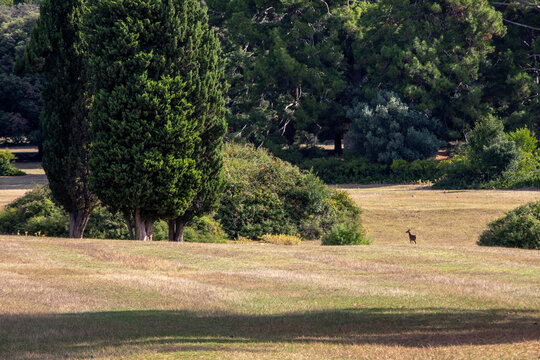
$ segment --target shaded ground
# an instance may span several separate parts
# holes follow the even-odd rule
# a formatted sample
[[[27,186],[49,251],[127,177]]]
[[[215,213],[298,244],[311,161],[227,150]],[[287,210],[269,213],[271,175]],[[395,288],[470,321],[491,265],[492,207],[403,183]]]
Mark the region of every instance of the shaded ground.
[[[47,179],[39,161],[37,161],[37,148],[28,146],[23,146],[19,147],[11,147],[7,148],[18,158],[14,166],[23,171],[28,175],[14,177],[0,176],[0,209],[14,200],[22,196],[27,192],[37,186],[43,185],[47,183]]]
[[[381,359],[537,359],[540,339],[540,252],[508,249],[471,247],[378,245],[358,247],[322,247],[314,243],[297,246],[145,243],[125,241],[69,240],[2,236],[0,240],[3,250],[0,257],[0,358],[110,358],[175,359],[179,358],[230,359]]]

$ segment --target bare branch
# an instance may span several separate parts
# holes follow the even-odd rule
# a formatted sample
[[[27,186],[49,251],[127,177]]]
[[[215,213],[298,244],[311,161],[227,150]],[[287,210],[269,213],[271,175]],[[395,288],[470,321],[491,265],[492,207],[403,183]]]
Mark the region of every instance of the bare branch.
[[[331,15],[330,9],[328,4],[325,0],[321,0],[321,2],[323,2],[326,6],[328,14],[329,15]]]
[[[493,5],[503,6],[524,7],[530,8],[532,9],[539,10],[540,12],[540,4],[539,4],[535,1],[534,3],[526,0],[515,0],[511,2],[492,2]]]
[[[540,28],[535,27],[524,24],[523,24],[508,20],[509,19],[503,19],[503,21],[504,21],[511,24],[522,27],[537,31],[540,31]]]

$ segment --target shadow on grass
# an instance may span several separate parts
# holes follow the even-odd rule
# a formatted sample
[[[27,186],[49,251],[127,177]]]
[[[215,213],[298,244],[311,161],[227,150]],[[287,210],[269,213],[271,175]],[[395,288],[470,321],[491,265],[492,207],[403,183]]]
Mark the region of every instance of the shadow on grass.
[[[440,309],[434,308],[393,310],[373,308],[270,315],[205,314],[185,311],[131,311],[70,314],[18,315],[0,315],[0,358],[26,357],[29,353],[43,357],[64,357],[85,356],[105,347],[129,353],[128,347],[138,345],[152,350],[177,349],[192,351],[222,351],[225,344],[246,346],[256,351],[262,344],[280,342],[291,343],[365,344],[397,345],[407,347],[437,347],[457,345],[474,345],[507,344],[540,339],[539,319],[529,312],[500,309],[487,311],[464,311],[457,309]]]

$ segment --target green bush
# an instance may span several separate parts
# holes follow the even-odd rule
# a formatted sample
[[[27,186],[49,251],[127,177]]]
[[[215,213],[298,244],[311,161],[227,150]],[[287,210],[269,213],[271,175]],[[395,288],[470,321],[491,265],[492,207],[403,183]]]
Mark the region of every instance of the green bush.
[[[436,154],[442,143],[436,136],[442,129],[442,122],[414,109],[403,102],[398,95],[392,92],[381,90],[374,97],[369,104],[358,102],[349,108],[346,115],[350,122],[347,145],[352,151],[364,156],[377,163],[390,164],[394,160],[403,159],[409,161],[428,158]]]
[[[0,150],[0,176],[18,176],[25,175],[25,173],[18,169],[12,166],[13,161],[17,158],[8,150]]]
[[[211,217],[207,216],[196,218],[185,228],[184,233],[184,241],[188,242],[209,243],[227,243],[227,236],[220,224],[216,220]]]
[[[0,211],[0,233],[7,234],[23,234],[33,235],[37,233],[48,236],[57,237],[69,237],[69,215],[52,201],[51,193],[49,187],[42,187],[33,190],[22,197],[9,204],[4,211]],[[129,239],[129,232],[124,219],[121,215],[112,213],[102,206],[97,206],[92,213],[85,232],[85,237],[100,239]],[[217,222],[211,218],[203,217],[194,219],[185,229],[185,240],[195,242],[222,242],[226,241],[225,233]],[[168,240],[168,227],[164,221],[157,221],[154,226],[154,241]]]
[[[497,220],[489,224],[489,228],[479,238],[478,244],[485,246],[498,246],[529,249],[535,249],[540,250],[540,202],[534,202],[522,206],[510,212],[503,218]]]
[[[365,236],[364,232],[362,228],[359,224],[355,223],[342,223],[334,226],[328,233],[323,236],[322,241],[322,245],[367,245],[371,243]]]
[[[468,148],[460,155],[449,161],[442,162],[440,168],[443,175],[435,187],[440,188],[503,188],[507,189],[529,187],[540,187],[540,152],[538,148],[538,141],[528,129],[520,129],[507,134],[503,132],[502,122],[496,118],[490,117],[479,122],[470,136]]]
[[[230,144],[225,147],[224,157],[225,175],[225,191],[216,217],[230,238],[244,237],[257,240],[265,234],[299,235],[305,239],[318,239],[333,226],[344,218],[357,219],[360,211],[347,195],[328,188],[321,180],[311,173],[303,171],[297,167],[276,158],[264,150],[249,146]]]

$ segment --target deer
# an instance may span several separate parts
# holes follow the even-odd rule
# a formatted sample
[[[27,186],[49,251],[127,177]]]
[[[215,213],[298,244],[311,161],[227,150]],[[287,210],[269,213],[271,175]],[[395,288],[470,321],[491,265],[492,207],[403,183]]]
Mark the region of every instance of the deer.
[[[410,231],[410,229],[409,229],[404,233],[408,233],[409,234],[409,238],[411,245],[412,243],[416,244],[416,235],[413,235]]]

